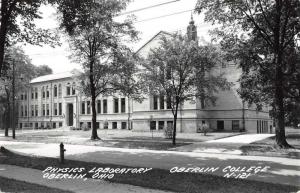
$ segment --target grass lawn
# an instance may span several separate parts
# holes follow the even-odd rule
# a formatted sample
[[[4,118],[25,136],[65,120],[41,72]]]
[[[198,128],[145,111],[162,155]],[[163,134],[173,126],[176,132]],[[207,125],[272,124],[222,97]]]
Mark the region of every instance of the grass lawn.
[[[247,155],[260,155],[267,156],[286,157],[300,159],[300,133],[287,133],[286,136],[287,142],[295,148],[293,149],[282,149],[277,147],[276,145],[275,136],[259,141],[243,146],[240,148],[246,156]]]
[[[65,191],[57,189],[47,187],[35,184],[27,183],[28,182],[19,181],[11,179],[0,177],[0,192],[7,193],[15,192],[30,193],[73,193],[70,191]]]
[[[119,175],[117,174],[109,181],[119,183],[135,185],[155,189],[167,190],[176,192],[195,193],[199,192],[212,193],[253,193],[259,193],[270,192],[274,193],[295,192],[299,189],[293,186],[274,184],[262,182],[246,180],[242,180],[227,178],[211,175],[184,173],[175,173],[171,174],[169,171],[160,169],[154,169],[144,174],[127,174]],[[57,159],[41,157],[32,157],[15,154],[1,147],[1,152],[3,156],[0,160],[0,164],[6,164],[15,165],[28,168],[32,168],[42,170],[50,166],[63,168],[67,167],[71,168],[78,167],[83,167],[87,170],[97,167],[124,168],[130,168],[127,166],[109,164],[91,163],[86,162],[67,160],[65,164],[60,164]]]

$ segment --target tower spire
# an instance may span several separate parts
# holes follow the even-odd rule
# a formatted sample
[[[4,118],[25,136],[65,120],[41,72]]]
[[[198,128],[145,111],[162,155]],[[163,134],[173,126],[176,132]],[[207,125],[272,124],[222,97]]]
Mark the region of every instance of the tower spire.
[[[191,14],[191,21],[189,22],[190,24],[194,24],[193,15],[192,11]]]
[[[196,41],[197,39],[197,28],[194,24],[193,15],[191,11],[191,19],[187,28],[187,35],[189,40],[193,40]]]

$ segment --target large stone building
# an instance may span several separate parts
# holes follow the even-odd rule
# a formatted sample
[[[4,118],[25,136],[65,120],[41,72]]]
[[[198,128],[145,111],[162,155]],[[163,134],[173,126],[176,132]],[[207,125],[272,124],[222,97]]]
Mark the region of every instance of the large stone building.
[[[76,71],[43,76],[32,80],[30,84],[31,89],[24,93],[20,93],[19,102],[19,127],[32,127],[36,128],[47,127],[51,127],[55,128],[65,126],[70,126],[78,128],[84,124],[91,128],[91,116],[90,99],[80,94],[76,89]],[[223,64],[215,68],[213,73],[224,73],[227,79],[236,84],[230,90],[218,92],[216,105],[209,105],[201,108],[200,102],[192,102],[188,101],[183,104],[179,112],[177,124],[178,132],[197,132],[197,130],[202,124],[207,123],[211,130],[224,131],[222,130],[235,131],[240,131],[245,130],[249,132],[264,133],[270,132],[272,125],[272,121],[267,110],[263,111],[258,111],[243,104],[241,99],[235,90],[238,86],[237,81],[241,73],[235,64]],[[141,103],[132,100],[121,96],[117,97],[113,96],[107,97],[100,96],[96,101],[97,119],[97,128],[104,129],[127,129],[128,109],[130,109],[130,128],[137,131],[161,130],[169,125],[173,124],[173,116],[169,105],[164,96],[150,96]],[[169,34],[161,31],[151,39],[136,52],[146,58],[151,48],[158,47],[161,36]],[[187,30],[188,37],[193,39],[197,38],[197,31],[192,19]],[[127,108],[129,104],[131,108]]]

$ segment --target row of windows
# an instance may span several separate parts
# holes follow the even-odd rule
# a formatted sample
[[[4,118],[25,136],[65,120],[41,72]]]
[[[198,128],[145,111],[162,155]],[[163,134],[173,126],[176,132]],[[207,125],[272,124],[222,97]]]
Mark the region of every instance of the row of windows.
[[[120,124],[117,122],[111,122],[111,126],[108,122],[104,122],[103,125],[103,129],[110,129],[108,128],[115,129],[127,129],[127,122],[119,122],[122,124]],[[92,125],[91,122],[80,122],[80,128],[84,128],[86,127],[90,129],[91,129]],[[96,129],[100,129],[100,122],[96,122]]]
[[[74,83],[71,85],[69,82],[66,86],[66,95],[68,96],[75,95],[76,93],[76,84]],[[53,96],[56,97],[61,97],[62,95],[62,85],[60,84],[53,86]],[[48,86],[43,86],[41,90],[41,94],[43,99],[45,98],[49,98],[50,96],[50,91]],[[32,88],[31,95],[31,99],[38,99],[38,88]],[[20,95],[20,100],[27,100],[27,94],[25,93]]]
[[[162,130],[166,127],[173,127],[173,121],[150,121],[150,130]]]
[[[28,122],[24,123],[19,123],[19,128],[22,129],[24,127],[28,127],[36,129],[45,129],[49,128],[47,129],[53,128],[62,127],[63,123],[64,122],[33,122],[27,123]]]
[[[54,110],[53,115],[62,115],[62,103],[54,103],[53,108],[54,106]],[[50,114],[50,105],[48,104],[43,104],[41,108],[41,112],[43,116],[49,116]],[[31,105],[31,117],[38,116],[39,116],[38,107],[38,105]],[[27,105],[23,105],[25,106],[20,106],[20,114],[19,112],[20,117],[27,117]]]
[[[162,109],[160,110],[165,109],[170,109],[172,108],[171,103],[171,97],[169,96],[165,97],[164,95],[159,95],[161,96],[154,95],[153,98],[153,102],[152,107],[151,109],[155,110]],[[166,105],[165,103],[166,101]]]
[[[257,120],[257,133],[268,133],[268,121]]]
[[[126,111],[126,102],[125,98],[120,98],[122,99],[116,98],[115,97],[113,104],[114,113],[120,113],[118,112],[125,113]],[[103,114],[107,113],[107,108],[108,104],[107,99],[102,99],[104,100],[97,100],[96,103],[96,112],[99,114],[103,113]],[[91,101],[83,101],[85,102],[81,102],[81,114],[91,114]],[[120,112],[118,107],[121,107]],[[119,103],[121,103],[120,106],[119,105]]]

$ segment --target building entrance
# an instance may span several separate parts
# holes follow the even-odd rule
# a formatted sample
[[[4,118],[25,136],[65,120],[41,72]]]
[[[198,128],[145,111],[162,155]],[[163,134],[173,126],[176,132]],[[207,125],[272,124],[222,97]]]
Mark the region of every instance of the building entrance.
[[[67,105],[68,113],[68,126],[73,126],[73,112],[74,114],[73,109],[73,105],[74,104],[70,103]]]

